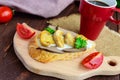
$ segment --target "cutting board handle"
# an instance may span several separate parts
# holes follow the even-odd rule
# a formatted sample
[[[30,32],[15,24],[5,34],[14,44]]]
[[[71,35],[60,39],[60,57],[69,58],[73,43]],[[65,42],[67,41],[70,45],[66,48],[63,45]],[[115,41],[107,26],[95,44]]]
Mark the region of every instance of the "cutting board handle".
[[[100,76],[101,75],[112,75],[119,74],[120,72],[120,57],[116,56],[108,56],[104,58],[104,62],[103,63],[99,69],[100,70],[97,70]]]

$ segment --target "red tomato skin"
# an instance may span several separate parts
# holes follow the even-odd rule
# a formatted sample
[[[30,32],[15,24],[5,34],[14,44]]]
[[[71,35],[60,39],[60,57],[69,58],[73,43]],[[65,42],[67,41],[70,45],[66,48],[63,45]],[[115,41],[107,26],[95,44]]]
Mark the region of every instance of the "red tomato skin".
[[[91,69],[95,69],[99,67],[102,63],[104,58],[103,54],[99,52],[95,52],[89,55],[84,59],[83,58],[82,65],[85,67]]]
[[[5,6],[0,6],[0,23],[10,22],[9,21],[11,20],[13,16],[13,12],[12,11],[9,7]]]
[[[31,31],[31,30],[19,23],[17,23],[17,32],[20,37],[24,39],[29,39],[36,33]]]

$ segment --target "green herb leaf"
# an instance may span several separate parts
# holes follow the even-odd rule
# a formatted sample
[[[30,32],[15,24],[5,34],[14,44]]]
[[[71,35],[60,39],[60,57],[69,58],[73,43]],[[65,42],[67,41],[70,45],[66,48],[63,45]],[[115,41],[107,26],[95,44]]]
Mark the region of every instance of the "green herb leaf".
[[[46,30],[52,34],[54,34],[55,30],[51,29],[53,28],[48,27],[44,29]]]
[[[86,40],[83,39],[79,37],[77,39],[76,37],[75,44],[75,48],[79,49],[80,48],[86,47],[87,43]]]

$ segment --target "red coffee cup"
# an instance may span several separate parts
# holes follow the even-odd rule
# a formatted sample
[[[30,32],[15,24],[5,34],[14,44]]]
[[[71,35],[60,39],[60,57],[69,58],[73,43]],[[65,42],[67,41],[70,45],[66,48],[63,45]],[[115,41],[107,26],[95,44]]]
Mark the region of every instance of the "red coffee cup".
[[[81,22],[80,29],[80,34],[82,34],[88,38],[88,39],[92,40],[96,40],[104,26],[108,20],[109,20],[117,24],[119,24],[120,22],[120,21],[115,20],[112,16],[115,11],[120,12],[120,9],[117,9],[116,7],[117,3],[116,0],[81,0],[80,3],[79,11],[80,11],[81,16],[81,20],[80,24]]]

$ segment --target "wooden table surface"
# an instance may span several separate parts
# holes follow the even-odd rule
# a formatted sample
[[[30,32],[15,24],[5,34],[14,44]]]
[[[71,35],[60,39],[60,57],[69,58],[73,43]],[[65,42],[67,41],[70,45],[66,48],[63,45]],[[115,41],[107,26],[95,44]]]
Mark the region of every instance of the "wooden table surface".
[[[22,13],[20,13],[16,12],[13,18],[10,22],[4,24],[0,24],[0,80],[61,80],[61,79],[45,76],[38,75],[28,71],[23,65],[20,61],[15,54],[13,47],[13,38],[16,31],[16,23],[21,22],[19,23],[25,22],[31,26],[36,29],[41,30],[46,26],[46,21],[50,19],[53,19],[51,18],[47,19],[33,15]],[[78,9],[79,3],[80,2],[76,1],[74,2],[63,11],[57,16],[53,18],[58,18],[63,16],[67,16],[74,13],[78,13]],[[120,75],[116,75],[112,76],[96,76],[86,79],[87,80],[120,80]],[[107,25],[109,28],[118,32],[120,32],[120,28],[119,26],[114,24],[110,22],[108,22]],[[115,12],[114,17],[117,19],[119,19],[119,16],[120,14],[116,13]]]

